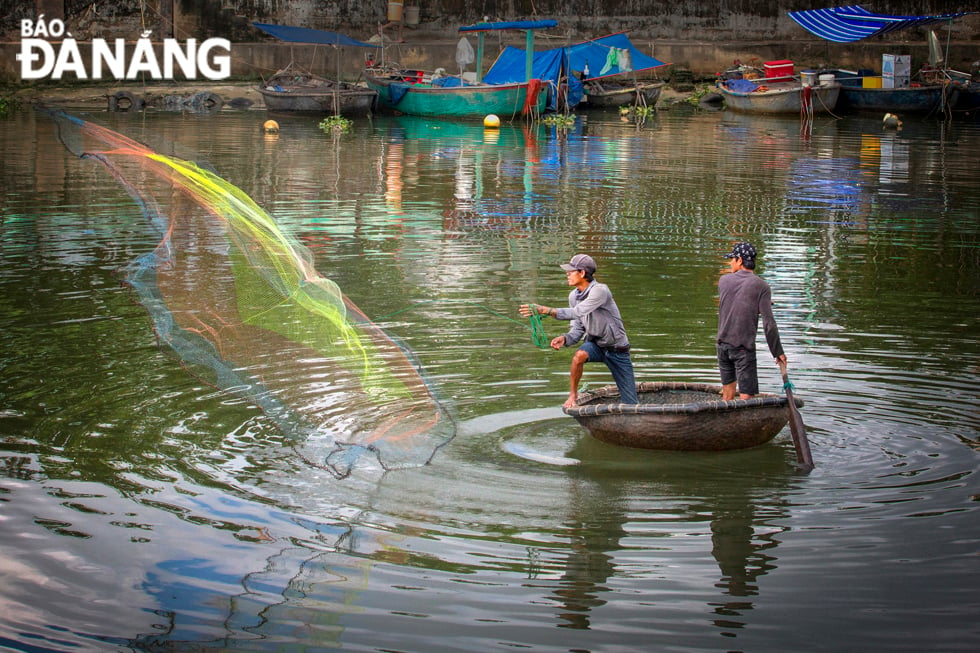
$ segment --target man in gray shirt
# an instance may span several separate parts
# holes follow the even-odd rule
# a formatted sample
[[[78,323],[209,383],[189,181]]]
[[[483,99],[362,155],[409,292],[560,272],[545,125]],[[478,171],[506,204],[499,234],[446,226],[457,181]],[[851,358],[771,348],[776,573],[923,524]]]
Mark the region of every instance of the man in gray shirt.
[[[619,391],[621,404],[638,404],[634,372],[629,352],[630,346],[620,312],[608,287],[594,280],[596,264],[591,256],[577,253],[568,264],[562,264],[569,285],[575,286],[569,295],[569,308],[560,309],[526,304],[520,306],[520,314],[525,317],[532,315],[532,306],[540,314],[571,322],[568,332],[553,339],[549,345],[556,350],[576,344],[585,336],[585,341],[573,356],[570,373],[570,393],[563,407],[573,407],[577,404],[578,387],[586,362],[604,362],[610,370]]]
[[[772,310],[771,289],[765,281],[755,275],[756,249],[751,243],[737,242],[725,257],[729,259],[730,274],[724,274],[719,281],[719,315],[717,337],[717,357],[723,387],[722,396],[725,401],[735,399],[736,385],[741,399],[748,399],[759,393],[755,345],[759,315],[763,320],[763,328],[769,350],[778,363],[785,364],[786,360]]]

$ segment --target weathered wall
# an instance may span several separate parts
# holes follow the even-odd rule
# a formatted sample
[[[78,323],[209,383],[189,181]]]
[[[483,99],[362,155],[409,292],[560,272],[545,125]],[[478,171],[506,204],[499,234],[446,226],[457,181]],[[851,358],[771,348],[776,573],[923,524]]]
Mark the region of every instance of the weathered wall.
[[[788,11],[836,4],[811,0],[717,0],[710,2],[691,0],[405,0],[420,7],[420,24],[416,33],[429,37],[433,32],[448,38],[458,25],[474,23],[486,17],[492,20],[512,20],[530,18],[553,18],[559,21],[558,32],[577,38],[595,36],[626,29],[642,38],[711,41],[719,40],[800,39],[804,32],[785,16]],[[77,38],[132,36],[132,27],[149,26],[159,33],[172,29],[177,38],[223,36],[237,41],[255,38],[247,24],[254,20],[345,31],[363,38],[375,32],[378,23],[385,20],[386,0],[116,0],[107,3],[88,0],[5,0],[0,3],[0,40],[15,38],[19,20],[43,13],[52,18],[60,5]],[[980,9],[974,1],[924,0],[871,0],[860,3],[871,11],[898,14],[929,14]],[[980,15],[953,22],[953,39],[980,42]]]
[[[405,66],[432,69],[453,61],[458,26],[488,19],[556,18],[560,26],[536,37],[538,49],[627,29],[639,48],[705,78],[729,66],[735,58],[745,62],[790,59],[802,66],[836,65],[879,69],[882,53],[910,54],[919,62],[927,56],[924,30],[909,30],[854,44],[832,44],[810,36],[787,17],[785,12],[822,5],[816,0],[720,0],[710,3],[694,0],[501,0],[405,0],[420,5],[420,25],[404,31],[406,43],[388,46],[384,56]],[[385,20],[386,0],[116,0],[108,3],[77,0],[1,0],[0,5],[0,82],[20,79],[15,58],[19,41],[19,20],[43,13],[50,19],[61,11],[71,32],[77,39],[106,38],[135,39],[143,29],[152,29],[154,39],[223,36],[233,41],[233,74],[237,77],[260,77],[294,60],[322,73],[335,74],[336,59],[330,49],[281,44],[252,28],[251,21],[300,25],[340,31],[365,41],[377,35],[378,24]],[[980,58],[980,13],[953,22],[950,26],[950,67],[971,72]],[[930,0],[862,2],[871,11],[898,14],[927,14],[978,9],[973,3]],[[343,52],[342,69],[344,78],[356,78],[363,66],[363,52]],[[504,42],[523,46],[521,34],[491,36],[488,56],[496,55],[496,46]]]

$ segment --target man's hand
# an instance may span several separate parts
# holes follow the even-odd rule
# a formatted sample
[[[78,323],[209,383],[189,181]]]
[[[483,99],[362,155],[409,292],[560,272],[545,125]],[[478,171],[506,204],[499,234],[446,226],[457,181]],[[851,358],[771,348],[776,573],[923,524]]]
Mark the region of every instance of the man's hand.
[[[522,317],[530,317],[534,312],[531,307],[534,306],[538,315],[543,313],[541,306],[528,304],[522,304],[519,308],[519,312]]]
[[[551,348],[556,349],[554,350],[559,350],[564,347],[565,343],[565,335],[559,335],[552,339],[550,343]]]

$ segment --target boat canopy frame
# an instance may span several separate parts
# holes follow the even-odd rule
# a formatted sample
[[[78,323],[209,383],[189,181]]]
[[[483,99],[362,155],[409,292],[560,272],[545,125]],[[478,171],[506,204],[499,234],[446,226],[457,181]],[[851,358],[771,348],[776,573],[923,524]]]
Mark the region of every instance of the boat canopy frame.
[[[527,82],[531,80],[533,68],[533,30],[554,28],[558,25],[557,21],[552,19],[545,20],[529,21],[485,22],[459,27],[458,31],[464,33],[476,32],[478,36],[478,44],[476,58],[476,82],[481,84],[483,77],[484,34],[489,31],[512,30],[525,30],[526,52],[525,77],[523,81]]]

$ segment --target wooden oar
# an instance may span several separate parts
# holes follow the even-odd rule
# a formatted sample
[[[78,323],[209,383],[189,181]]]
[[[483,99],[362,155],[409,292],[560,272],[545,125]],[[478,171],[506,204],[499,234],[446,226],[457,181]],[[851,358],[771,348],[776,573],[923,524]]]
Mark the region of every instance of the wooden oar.
[[[780,368],[789,410],[789,421],[797,458],[798,465],[806,471],[812,470],[814,465],[801,414],[796,406],[791,384],[788,379],[786,362],[778,361]]]

